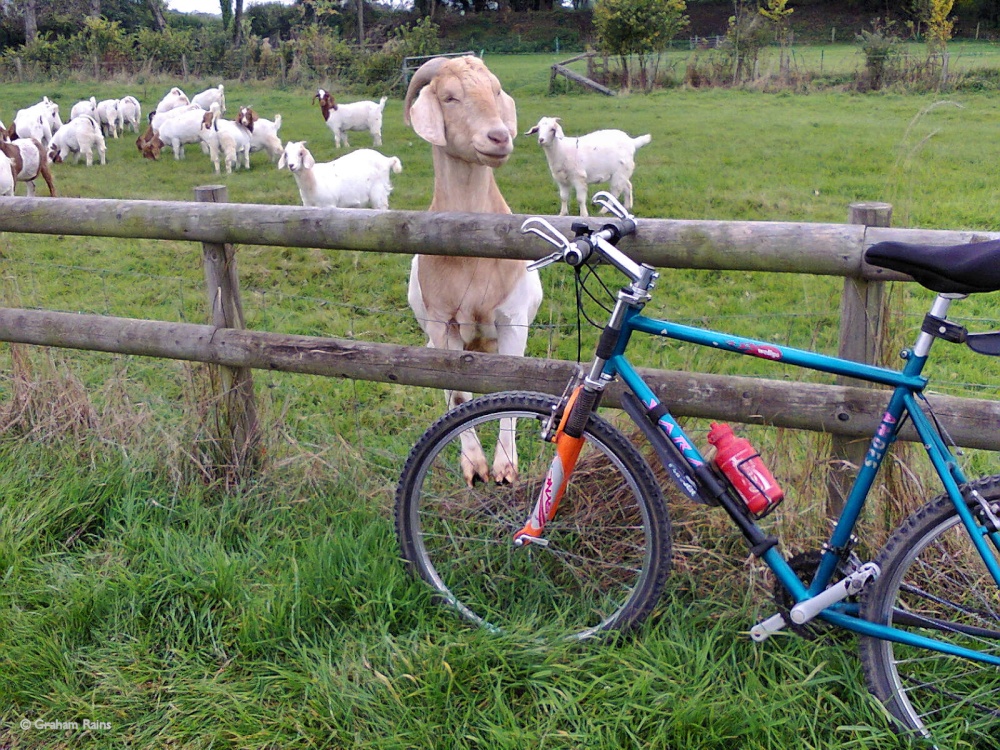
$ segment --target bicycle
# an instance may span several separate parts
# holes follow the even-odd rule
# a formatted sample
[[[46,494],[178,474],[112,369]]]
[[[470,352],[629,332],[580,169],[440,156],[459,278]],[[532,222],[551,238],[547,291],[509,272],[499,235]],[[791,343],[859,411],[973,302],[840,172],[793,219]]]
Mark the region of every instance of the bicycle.
[[[915,342],[897,370],[648,317],[641,313],[659,274],[632,259],[616,245],[636,229],[636,220],[611,195],[601,192],[593,199],[617,218],[597,231],[578,224],[572,242],[540,216],[524,221],[522,232],[535,234],[558,249],[531,265],[536,269],[561,260],[579,270],[608,263],[626,276],[629,284],[620,289],[587,372],[570,383],[562,397],[530,392],[506,392],[477,397],[439,418],[414,445],[403,470],[396,493],[396,531],[410,570],[430,584],[438,597],[469,621],[496,631],[551,633],[578,639],[634,627],[652,611],[670,567],[671,529],[663,494],[646,459],[618,429],[595,412],[607,385],[617,378],[625,385],[621,406],[649,442],[683,497],[722,508],[742,533],[754,555],[768,565],[785,595],[778,612],[751,627],[751,637],[758,642],[787,627],[798,632],[820,623],[857,633],[868,688],[892,714],[900,732],[945,745],[960,737],[977,746],[995,746],[1000,732],[1000,475],[967,481],[933,416],[921,408],[928,379],[921,374],[935,339],[964,343],[979,353],[1000,355],[1000,332],[972,333],[947,318],[951,303],[972,293],[1000,290],[1000,241],[942,248],[884,242],[867,249],[866,262],[906,273],[936,294]],[[757,524],[775,503],[745,500],[745,493],[764,490],[759,477],[727,471],[701,452],[624,355],[633,333],[648,334],[892,387],[887,406],[829,540],[802,565],[780,553],[777,540]],[[916,431],[945,490],[898,526],[874,560],[861,562],[854,528],[888,450],[907,419]],[[467,480],[460,471],[462,434],[468,431],[516,447],[519,480],[498,485],[485,476]]]

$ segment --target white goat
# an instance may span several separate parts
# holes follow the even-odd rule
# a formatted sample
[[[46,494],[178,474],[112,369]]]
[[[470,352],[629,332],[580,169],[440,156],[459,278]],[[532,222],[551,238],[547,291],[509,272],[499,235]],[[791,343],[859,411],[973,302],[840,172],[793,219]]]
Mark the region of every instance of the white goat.
[[[155,110],[158,113],[164,112],[190,104],[190,101],[186,94],[178,87],[173,87],[161,100],[158,104]]]
[[[187,104],[178,107],[160,112],[155,110],[149,117],[150,126],[157,132],[167,120],[187,112],[196,111],[203,117],[206,111],[197,105],[193,104]]]
[[[70,117],[70,121],[81,115],[88,115],[97,118],[97,102],[96,97],[91,96],[90,99],[80,101],[74,104],[71,110]]]
[[[18,138],[34,138],[40,141],[46,147],[52,136],[62,124],[59,114],[59,105],[49,100],[47,96],[43,96],[43,100],[30,107],[19,110],[16,114],[10,130],[10,137],[12,141]]]
[[[345,147],[350,148],[346,131],[367,131],[373,136],[373,146],[382,146],[381,132],[383,112],[388,97],[382,97],[378,103],[370,101],[361,101],[345,104],[337,104],[332,94],[323,89],[319,89],[313,100],[319,100],[324,120],[334,135],[335,147],[339,149],[342,141]]]
[[[191,103],[199,106],[208,111],[213,103],[218,103],[220,113],[225,113],[226,107],[223,84],[219,84],[217,87],[208,89],[197,94],[191,98]]]
[[[287,142],[278,164],[278,169],[288,168],[296,179],[303,205],[320,207],[388,209],[388,199],[392,188],[390,173],[400,173],[402,169],[401,161],[395,156],[388,157],[372,149],[359,149],[331,162],[317,163],[303,142]]]
[[[139,133],[139,126],[138,124],[141,119],[141,106],[138,100],[134,96],[128,95],[119,100],[119,108],[120,120],[123,132],[125,126],[129,126],[133,133]]]
[[[82,153],[85,157],[87,166],[93,166],[93,151],[96,146],[101,164],[106,164],[106,144],[101,127],[97,121],[89,115],[81,115],[69,121],[54,135],[49,145],[49,159],[54,163],[62,163],[71,153],[75,155],[74,163],[78,163]]]
[[[10,158],[0,150],[0,196],[13,196],[16,183],[15,167]],[[0,123],[0,129],[2,129],[2,123]]]
[[[208,113],[198,107],[194,107],[166,119],[156,131],[156,135],[150,144],[156,157],[165,145],[170,144],[176,161],[184,158],[184,145],[191,143],[201,143],[200,133],[204,119]]]
[[[234,165],[238,168],[238,154],[242,154],[245,169],[250,169],[250,152],[251,134],[249,130],[237,122],[220,118],[220,106],[216,103],[212,103],[210,112],[204,115],[201,127],[200,135],[202,142],[208,146],[210,157],[217,173],[220,171],[219,162],[220,151],[225,157],[227,173],[231,172]]]
[[[120,115],[118,99],[106,99],[97,103],[97,119],[100,125],[102,133],[106,136],[110,134],[113,138],[117,139],[119,134],[123,129]]]
[[[421,138],[431,143],[435,175],[431,211],[511,213],[495,181],[493,169],[508,161],[517,132],[515,103],[480,59],[467,56],[459,58],[434,58],[420,67],[411,79],[404,104],[404,119]],[[433,348],[493,352],[523,357],[530,325],[542,300],[542,288],[537,272],[528,272],[526,260],[416,255],[411,266],[408,300],[420,325]],[[464,478],[471,485],[476,479],[512,482],[517,479],[517,458],[512,421],[503,427],[491,471],[477,436],[470,430],[462,435],[463,453],[461,461]],[[445,391],[449,407],[454,407],[472,398],[470,392]]]
[[[278,134],[282,121],[282,116],[278,113],[273,121],[259,117],[251,107],[241,106],[236,121],[245,127],[251,133],[250,144],[251,153],[262,150],[267,153],[273,163],[281,157],[283,150],[282,144]]]
[[[626,208],[632,208],[633,193],[630,179],[635,167],[634,156],[636,150],[650,142],[651,136],[647,134],[633,138],[623,131],[615,129],[600,130],[580,137],[565,137],[558,118],[543,117],[525,135],[538,134],[538,141],[545,153],[551,173],[558,186],[561,202],[560,215],[567,215],[571,187],[575,190],[581,217],[587,217],[588,183],[609,182],[610,192],[620,199]]]

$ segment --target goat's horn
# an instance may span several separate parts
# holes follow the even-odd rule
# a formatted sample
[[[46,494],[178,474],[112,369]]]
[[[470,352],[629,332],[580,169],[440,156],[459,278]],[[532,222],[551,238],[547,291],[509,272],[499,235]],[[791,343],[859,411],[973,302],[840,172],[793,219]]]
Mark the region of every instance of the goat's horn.
[[[414,74],[409,83],[404,103],[404,124],[410,125],[410,108],[422,88],[428,84],[434,77],[440,68],[450,58],[442,57],[435,57],[420,66]]]

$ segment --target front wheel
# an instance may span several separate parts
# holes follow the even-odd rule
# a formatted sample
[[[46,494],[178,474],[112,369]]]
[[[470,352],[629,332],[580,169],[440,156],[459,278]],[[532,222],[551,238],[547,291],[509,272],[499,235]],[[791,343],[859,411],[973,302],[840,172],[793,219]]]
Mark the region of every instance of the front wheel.
[[[609,629],[626,629],[641,621],[654,607],[667,577],[671,550],[670,525],[662,494],[646,461],[620,432],[595,414],[584,432],[585,444],[554,519],[546,525],[542,539],[519,547],[514,544],[514,534],[523,528],[535,503],[556,447],[540,437],[543,424],[559,405],[559,399],[543,394],[519,392],[488,395],[471,401],[444,415],[420,438],[406,462],[396,493],[396,528],[402,552],[412,571],[430,584],[442,600],[469,621],[492,629],[532,635],[541,633],[579,639]],[[462,447],[480,443],[485,450],[501,449],[500,434],[513,430],[518,477],[512,482],[466,481]]]
[[[862,595],[862,618],[986,654],[1000,657],[1000,590],[980,556],[950,499],[942,494],[913,514],[891,537],[876,562],[881,566],[881,577]],[[863,636],[859,645],[869,688],[895,718],[901,732],[944,747],[998,747],[1000,735],[1000,667],[913,646]],[[1000,502],[1000,477],[994,476],[971,483],[990,506],[997,507]],[[993,561],[1000,562],[995,533],[986,539]],[[978,502],[967,505],[981,525],[986,520]]]

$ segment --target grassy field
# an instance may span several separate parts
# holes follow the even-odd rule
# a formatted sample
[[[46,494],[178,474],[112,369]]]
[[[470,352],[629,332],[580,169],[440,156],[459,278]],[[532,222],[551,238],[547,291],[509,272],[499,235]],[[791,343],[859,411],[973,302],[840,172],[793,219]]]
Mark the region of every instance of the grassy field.
[[[392,492],[406,450],[443,407],[441,394],[420,389],[261,372],[254,375],[267,432],[267,468],[255,483],[231,494],[204,480],[204,368],[166,361],[4,347],[0,400],[0,581],[0,747],[335,748],[890,748],[900,746],[865,690],[851,641],[809,644],[786,636],[756,647],[745,635],[757,618],[771,614],[767,578],[736,536],[705,511],[675,508],[679,539],[675,573],[659,611],[633,638],[578,646],[516,642],[469,629],[433,604],[424,589],[408,580],[398,560],[390,519]],[[929,95],[670,90],[611,99],[577,92],[547,96],[550,55],[486,59],[518,102],[521,133],[543,115],[560,116],[569,135],[608,126],[654,136],[639,154],[634,180],[639,217],[842,222],[852,200],[888,200],[897,226],[998,231],[997,100],[991,92]],[[198,322],[206,318],[199,247],[192,243],[0,235],[4,305]],[[238,263],[250,328],[415,344],[423,339],[406,306],[407,257],[254,246],[240,248]],[[840,281],[790,275],[669,271],[660,285],[654,311],[803,346],[834,347]],[[54,166],[63,196],[191,200],[194,186],[224,182],[234,203],[299,203],[293,178],[255,154],[250,172],[215,176],[206,157],[189,147],[185,161],[143,162],[130,138],[109,142],[107,167]],[[255,86],[226,81],[229,107],[248,102],[266,117],[281,112],[283,140],[306,140],[319,161],[335,158],[332,139],[306,89]],[[394,209],[424,209],[431,199],[430,149],[403,126],[398,96],[387,104],[382,151],[404,162],[389,204]],[[497,179],[515,213],[556,212],[558,195],[538,145],[523,137]],[[70,81],[48,86],[7,84],[0,88],[0,120],[47,94],[67,109],[78,99],[134,93],[147,111],[175,81],[92,84]],[[545,272],[546,299],[528,344],[531,355],[575,358],[572,282],[565,269]],[[997,393],[989,361],[959,358],[948,348],[934,373],[949,392]],[[778,534],[822,534],[814,477],[807,476],[773,521]],[[821,440],[782,432],[761,445],[779,477],[803,476],[802,459],[822,454]],[[648,349],[644,364],[742,374],[748,362],[710,358],[681,347]],[[978,330],[996,327],[997,305],[986,297],[960,307]],[[78,722],[80,728],[22,728],[21,722]],[[901,324],[913,324],[917,303],[899,304]],[[997,472],[994,456],[975,455],[977,470]],[[190,94],[216,81],[184,82]],[[371,146],[366,134],[356,134],[352,146]]]

